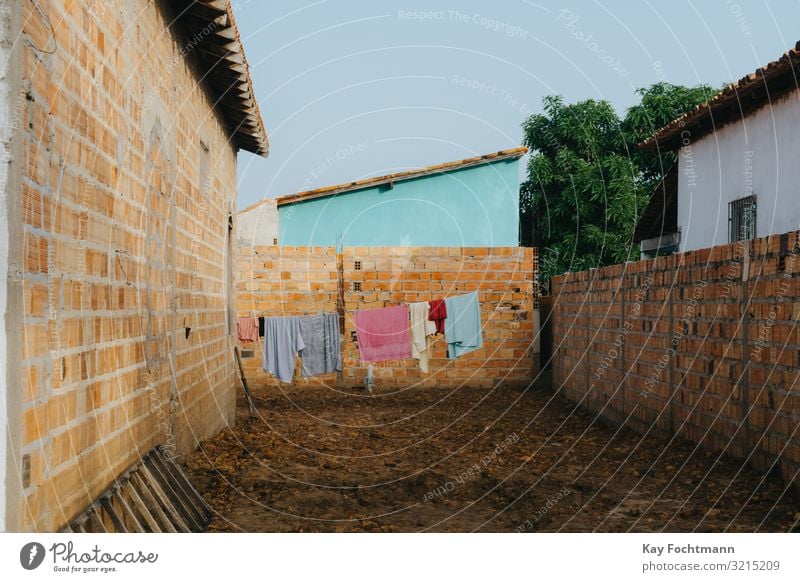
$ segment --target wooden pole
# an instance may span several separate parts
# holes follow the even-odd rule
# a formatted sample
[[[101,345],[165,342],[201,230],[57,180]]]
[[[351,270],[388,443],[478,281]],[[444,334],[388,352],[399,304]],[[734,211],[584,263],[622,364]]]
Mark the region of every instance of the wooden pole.
[[[256,408],[250,391],[246,380],[241,359],[238,348],[238,346],[234,346],[234,352],[236,361],[238,366],[240,377],[246,397],[247,398],[249,411],[251,415],[256,415]]]

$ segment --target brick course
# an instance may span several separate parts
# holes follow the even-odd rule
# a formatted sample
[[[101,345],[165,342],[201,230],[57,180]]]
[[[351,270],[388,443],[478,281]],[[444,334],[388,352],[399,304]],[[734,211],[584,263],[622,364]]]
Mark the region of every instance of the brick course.
[[[534,274],[537,257],[535,249],[525,248],[352,247],[345,247],[339,256],[334,247],[241,246],[239,250],[239,271],[237,287],[237,311],[240,316],[301,315],[336,311],[339,292],[337,261],[341,262],[344,313],[343,373],[339,379],[333,374],[307,379],[296,376],[296,385],[326,384],[352,387],[365,385],[367,366],[361,364],[351,332],[355,331],[353,311],[428,300],[475,291],[479,292],[484,338],[484,348],[454,360],[446,360],[446,343],[437,335],[427,375],[420,372],[415,359],[373,363],[376,385],[380,387],[401,387],[415,385],[453,387],[466,384],[490,387],[498,383],[527,384],[533,379],[535,358],[531,347],[538,330],[533,312],[535,295]],[[261,370],[261,342],[241,345],[246,357],[242,360],[248,380],[256,385],[275,385],[278,381]],[[361,291],[353,290],[356,282],[361,284]]]
[[[787,480],[799,483],[800,455],[800,388],[797,383],[800,372],[800,335],[797,324],[800,312],[800,250],[798,233],[794,232],[729,245],[554,277],[553,282],[553,313],[554,385],[567,396],[593,412],[643,433],[653,430],[682,436],[707,448],[744,459],[765,471],[776,465]]]

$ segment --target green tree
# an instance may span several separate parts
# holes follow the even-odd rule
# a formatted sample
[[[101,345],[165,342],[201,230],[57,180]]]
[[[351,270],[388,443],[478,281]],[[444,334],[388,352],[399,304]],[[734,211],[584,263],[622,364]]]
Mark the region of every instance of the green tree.
[[[620,119],[611,105],[604,100],[588,100],[566,105],[560,96],[549,96],[543,99],[543,112],[529,116],[523,124],[524,141],[531,151],[526,180],[521,186],[520,207],[523,243],[534,244],[540,248],[541,274],[543,279],[565,272],[617,263],[638,257],[638,249],[632,243],[632,235],[637,221],[658,181],[677,160],[674,152],[642,152],[635,145],[677,117],[713,96],[717,91],[706,85],[690,88],[662,83],[637,91],[641,101],[627,110],[624,118]]]

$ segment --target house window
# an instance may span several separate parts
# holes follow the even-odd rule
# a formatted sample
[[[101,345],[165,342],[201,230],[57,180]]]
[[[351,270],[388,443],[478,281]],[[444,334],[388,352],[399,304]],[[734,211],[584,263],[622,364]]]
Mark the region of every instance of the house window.
[[[276,237],[274,238],[273,239],[273,245],[276,246],[278,245],[278,238]]]
[[[356,260],[355,262],[354,260],[354,270],[358,271],[361,270],[362,270],[362,263],[360,260]]]
[[[729,202],[729,242],[754,239],[756,236],[756,196],[749,196]]]
[[[362,290],[362,286],[361,282],[353,282],[353,291],[355,292],[359,292]]]

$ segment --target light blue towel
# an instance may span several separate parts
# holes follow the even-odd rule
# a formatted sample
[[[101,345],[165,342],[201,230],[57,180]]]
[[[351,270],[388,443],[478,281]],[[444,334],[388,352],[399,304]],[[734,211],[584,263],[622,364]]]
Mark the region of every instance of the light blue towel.
[[[479,303],[477,291],[463,295],[451,297],[445,299],[447,314],[445,321],[445,340],[448,345],[448,358],[452,359],[478,349],[482,347],[482,334]]]
[[[263,369],[286,383],[292,383],[297,352],[306,347],[301,334],[299,317],[293,316],[277,317],[265,317],[265,329],[262,359],[262,365]]]

